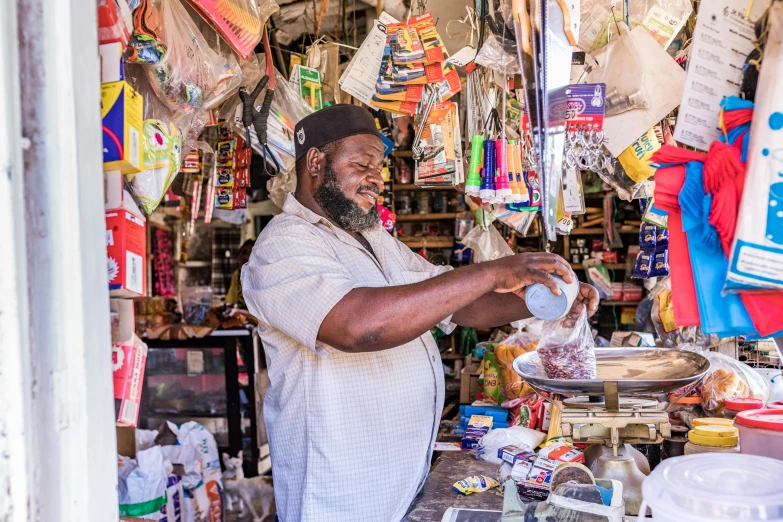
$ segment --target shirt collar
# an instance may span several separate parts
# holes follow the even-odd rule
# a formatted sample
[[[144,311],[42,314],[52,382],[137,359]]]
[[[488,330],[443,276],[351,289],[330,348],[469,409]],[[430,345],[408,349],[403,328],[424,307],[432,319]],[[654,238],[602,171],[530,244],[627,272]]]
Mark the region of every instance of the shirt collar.
[[[313,224],[323,220],[327,224],[331,225],[328,220],[309,209],[300,203],[295,197],[293,192],[290,192],[285,199],[282,210],[288,214],[297,216]]]

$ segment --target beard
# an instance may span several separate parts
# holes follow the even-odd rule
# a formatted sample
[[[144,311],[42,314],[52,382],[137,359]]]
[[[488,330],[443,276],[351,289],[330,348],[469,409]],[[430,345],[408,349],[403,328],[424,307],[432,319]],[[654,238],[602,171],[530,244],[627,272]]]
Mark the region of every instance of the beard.
[[[337,181],[337,175],[331,167],[331,162],[327,161],[323,178],[314,195],[315,200],[330,219],[343,229],[352,232],[360,232],[367,231],[380,226],[380,218],[377,206],[373,206],[369,211],[365,211],[358,203],[347,197]],[[358,190],[368,190],[378,194],[377,186],[372,185],[361,185]]]

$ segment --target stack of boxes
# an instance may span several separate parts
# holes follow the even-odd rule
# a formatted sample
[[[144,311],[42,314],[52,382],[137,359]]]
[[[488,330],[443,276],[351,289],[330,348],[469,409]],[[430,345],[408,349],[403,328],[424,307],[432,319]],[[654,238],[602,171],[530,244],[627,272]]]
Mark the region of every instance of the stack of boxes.
[[[223,122],[218,125],[219,140],[216,151],[217,173],[215,180],[215,207],[227,210],[245,209],[247,205],[247,190],[250,186],[250,164],[252,156],[252,149],[246,147],[245,141],[234,134]]]
[[[115,407],[118,426],[136,426],[147,350],[146,346],[135,334],[135,319],[132,298],[145,295],[147,283],[146,264],[146,220],[124,185],[124,175],[138,173],[143,169],[142,149],[143,99],[126,81],[122,55],[128,43],[132,22],[126,0],[99,0],[98,5],[100,54],[101,58],[101,108],[103,131],[103,149],[107,258],[112,324],[112,349]]]

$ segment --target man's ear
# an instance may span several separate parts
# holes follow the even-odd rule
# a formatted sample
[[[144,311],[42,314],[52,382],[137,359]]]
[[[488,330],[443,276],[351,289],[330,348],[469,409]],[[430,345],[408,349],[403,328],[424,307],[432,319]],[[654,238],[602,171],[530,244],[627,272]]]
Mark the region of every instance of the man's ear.
[[[326,163],[326,154],[317,148],[310,148],[307,152],[305,157],[307,170],[312,178],[323,174]]]

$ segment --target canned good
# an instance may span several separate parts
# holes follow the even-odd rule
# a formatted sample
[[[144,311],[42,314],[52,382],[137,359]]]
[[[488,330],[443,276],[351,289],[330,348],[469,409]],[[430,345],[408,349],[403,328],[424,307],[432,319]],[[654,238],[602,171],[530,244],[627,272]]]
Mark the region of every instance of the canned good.
[[[407,192],[401,192],[395,196],[395,200],[397,209],[396,213],[400,215],[407,215],[412,213],[412,204],[410,194]]]
[[[455,239],[462,240],[467,234],[473,228],[475,223],[473,219],[465,219],[457,218],[455,221]]]

